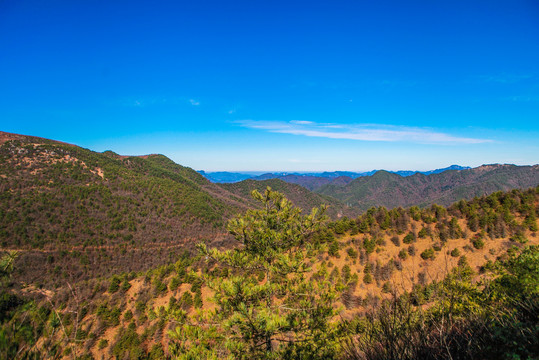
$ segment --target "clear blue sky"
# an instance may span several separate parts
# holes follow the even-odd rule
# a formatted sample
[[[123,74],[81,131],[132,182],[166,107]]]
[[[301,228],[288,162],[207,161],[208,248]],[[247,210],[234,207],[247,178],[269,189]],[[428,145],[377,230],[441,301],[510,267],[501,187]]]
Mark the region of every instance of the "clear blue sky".
[[[426,170],[456,164],[476,166],[486,163],[538,164],[539,160],[539,5],[537,1],[203,1],[58,1],[2,0],[0,4],[0,130],[61,140],[99,151],[110,149],[122,154],[164,153],[180,164],[203,170],[299,171],[397,169]]]

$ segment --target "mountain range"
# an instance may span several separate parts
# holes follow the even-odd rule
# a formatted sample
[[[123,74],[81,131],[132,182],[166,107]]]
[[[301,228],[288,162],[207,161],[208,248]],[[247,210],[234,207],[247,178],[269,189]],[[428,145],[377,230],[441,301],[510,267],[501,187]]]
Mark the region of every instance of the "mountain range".
[[[249,224],[242,230],[266,239],[290,217],[298,222],[277,234],[291,234],[311,224],[283,200],[270,206],[258,203],[250,196],[253,190],[264,191],[268,186],[284,195],[304,211],[327,203],[331,220],[306,237],[282,259],[297,259],[308,266],[300,270],[308,284],[321,280],[335,292],[331,305],[340,312],[324,329],[343,328],[341,344],[348,342],[350,332],[363,330],[364,313],[378,309],[397,292],[408,292],[410,305],[425,311],[447,303],[447,297],[432,290],[458,271],[466,271],[467,282],[457,283],[458,299],[471,299],[464,290],[490,276],[496,261],[522,250],[533,261],[522,277],[522,284],[535,284],[539,199],[539,166],[491,165],[408,176],[382,171],[353,179],[337,173],[315,191],[277,177],[263,180],[248,179],[234,183],[214,184],[192,169],[175,163],[164,155],[125,156],[109,151],[100,153],[69,144],[41,138],[0,132],[0,243],[1,247],[0,358],[39,358],[40,353],[59,358],[99,359],[104,358],[172,358],[180,341],[191,345],[213,334],[219,339],[227,339],[227,327],[218,327],[220,334],[205,331],[206,318],[198,318],[199,311],[210,312],[212,323],[227,311],[213,286],[233,281],[235,290],[241,276],[248,275],[247,290],[263,287],[266,275],[255,268],[225,265],[193,249],[198,242],[231,254],[233,261],[240,261],[246,244],[227,232],[227,220],[240,215],[235,224]],[[469,293],[481,301],[473,309],[485,308],[489,324],[493,319],[480,287]],[[521,334],[522,326],[519,321],[504,322],[500,334]],[[325,287],[315,287],[317,295],[329,294]],[[238,291],[234,299],[240,299],[249,292]],[[204,350],[216,348],[212,338]],[[529,329],[536,329],[536,321],[530,321]],[[399,345],[411,338],[403,334]],[[296,267],[280,265],[282,270]],[[296,175],[283,175],[287,180]],[[519,303],[508,297],[510,304]]]
[[[343,201],[349,206],[356,207],[363,211],[373,206],[384,206],[388,208],[412,206],[416,205],[422,207],[435,203],[446,206],[461,199],[470,199],[477,196],[482,196],[497,191],[505,191],[517,188],[535,187],[539,182],[539,165],[525,166],[493,164],[470,169],[445,171],[428,175],[417,173],[411,176],[403,177],[396,174],[384,171],[377,172],[371,176],[357,178],[345,185],[331,184],[318,188],[316,192]]]
[[[350,209],[360,212],[365,211],[371,207],[382,206],[389,208],[415,206],[425,206],[434,203],[446,206],[461,199],[467,199],[488,194],[497,191],[506,191],[517,188],[535,187],[539,182],[539,165],[525,166],[518,166],[510,164],[492,164],[472,168],[455,165],[445,168],[422,172],[402,171],[393,172],[382,170],[375,170],[363,173],[354,173],[345,171],[303,174],[295,173],[267,173],[229,184],[223,183],[219,185],[230,190],[242,187],[248,182],[252,188],[256,182],[262,182],[272,180],[280,180],[284,182],[299,185],[313,192],[341,202],[350,214]]]
[[[163,155],[125,156],[109,151],[99,153],[73,145],[42,138],[0,132],[0,243],[3,248],[23,250],[21,261],[28,264],[17,273],[26,282],[37,282],[45,285],[68,279],[75,281],[117,272],[142,270],[161,265],[206,238],[213,244],[228,246],[230,240],[226,235],[225,223],[233,216],[256,206],[249,193],[256,187],[261,190],[266,186],[272,186],[285,194],[306,210],[327,203],[331,205],[328,214],[336,218],[344,213],[353,216],[357,211],[345,211],[346,206],[338,200],[314,193],[300,186],[276,179],[254,185],[249,183],[217,185],[210,182],[194,170],[177,164]],[[55,277],[40,270],[49,268],[61,257],[63,266],[53,268]]]
[[[312,183],[322,182],[324,185],[330,183],[332,179],[342,178],[349,180],[365,176],[370,176],[381,170],[373,170],[365,172],[338,171],[330,172],[312,172],[308,173],[288,172],[259,173],[253,172],[246,173],[230,172],[223,171],[219,172],[208,172],[201,170],[198,172],[212,182],[217,183],[231,183],[249,179],[257,180],[280,179],[288,182],[297,183],[313,190],[309,184]],[[427,171],[412,171],[408,170],[388,171],[404,177],[419,173],[426,175],[452,170],[460,170],[469,169],[469,167],[454,165],[444,168]]]
[[[371,207],[383,206],[389,208],[412,206],[427,206],[434,202],[444,205],[462,199],[469,199],[496,191],[537,186],[539,182],[539,166],[487,165],[472,169],[435,171],[428,175],[418,173],[408,176],[382,171],[352,179],[339,173],[327,173],[320,177],[294,175],[262,180],[249,179],[230,184],[214,184],[194,170],[175,163],[164,155],[125,156],[109,151],[99,153],[73,145],[41,138],[0,132],[0,243],[4,248],[25,249],[23,259],[28,265],[20,276],[29,282],[53,259],[66,256],[66,248],[71,259],[55,270],[58,275],[76,280],[121,271],[138,271],[162,264],[202,239],[208,239],[215,245],[229,246],[231,239],[226,236],[225,223],[234,215],[258,206],[250,197],[251,190],[263,190],[268,186],[284,194],[294,203],[305,210],[325,204],[329,205],[328,214],[333,219],[345,217],[353,218]],[[58,281],[59,277],[44,276],[43,283]],[[309,179],[310,184],[296,184],[300,179]],[[324,183],[319,179],[327,179],[332,181]],[[114,256],[121,251],[125,256]]]

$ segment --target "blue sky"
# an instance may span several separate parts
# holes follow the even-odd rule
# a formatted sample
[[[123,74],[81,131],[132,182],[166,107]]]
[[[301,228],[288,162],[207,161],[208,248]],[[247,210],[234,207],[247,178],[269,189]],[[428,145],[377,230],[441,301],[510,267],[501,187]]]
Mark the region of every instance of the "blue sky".
[[[210,171],[300,171],[398,169],[427,170],[455,164],[476,166],[487,163],[535,164],[539,162],[539,4],[535,1],[226,1],[26,1],[4,0],[0,2],[0,130],[57,139],[99,151],[110,150],[123,154],[163,153],[182,165]]]

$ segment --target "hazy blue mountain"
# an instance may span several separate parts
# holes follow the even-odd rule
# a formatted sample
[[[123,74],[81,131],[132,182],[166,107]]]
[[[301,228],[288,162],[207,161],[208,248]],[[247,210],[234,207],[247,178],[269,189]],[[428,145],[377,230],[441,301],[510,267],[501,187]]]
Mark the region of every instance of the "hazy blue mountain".
[[[209,180],[214,183],[233,183],[252,178],[254,176],[248,174],[229,172],[206,172],[201,170],[197,172]]]
[[[198,172],[212,182],[217,183],[233,183],[249,179],[260,181],[274,179],[278,179],[303,186],[312,191],[327,185],[344,186],[354,179],[367,176],[371,176],[380,171],[386,170],[372,170],[365,172],[337,171],[331,172],[314,172],[310,173],[290,172],[257,173],[215,172],[210,172],[200,171]],[[404,177],[411,176],[417,173],[427,175],[440,173],[449,170],[464,170],[470,168],[457,165],[452,165],[445,168],[427,171],[412,171],[408,170],[388,171],[389,173],[393,173]]]

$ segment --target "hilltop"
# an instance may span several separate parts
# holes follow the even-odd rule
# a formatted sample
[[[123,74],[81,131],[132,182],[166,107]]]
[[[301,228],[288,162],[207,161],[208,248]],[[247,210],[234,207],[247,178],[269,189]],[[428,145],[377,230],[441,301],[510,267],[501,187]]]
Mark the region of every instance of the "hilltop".
[[[41,138],[0,132],[0,242],[3,249],[16,249],[24,251],[20,261],[27,265],[18,269],[17,278],[44,285],[59,284],[65,280],[76,281],[117,272],[143,270],[163,264],[192,248],[197,241],[208,239],[213,243],[227,243],[225,224],[230,217],[253,206],[249,193],[240,191],[233,192],[210,182],[194,170],[177,164],[163,155],[125,156],[109,151],[99,153],[70,144]],[[292,186],[288,189],[278,184],[273,184],[307,208],[318,206],[324,201],[331,202],[337,208],[340,202]],[[331,213],[337,215],[338,209],[333,209]]]
[[[343,186],[332,184],[321,187],[316,192],[324,195],[333,197],[351,206],[357,207],[363,211],[373,206],[384,206],[389,208],[414,206],[415,205],[422,207],[435,203],[447,206],[461,199],[471,199],[476,196],[482,196],[497,191],[505,191],[517,188],[522,189],[537,186],[539,182],[539,165],[527,166],[505,165],[496,164],[492,165],[484,165],[476,168],[461,170],[452,170],[426,175],[418,173],[405,177],[385,171],[379,171],[371,176],[356,178]]]
[[[493,164],[472,168],[453,165],[446,168],[420,172],[416,171],[394,171],[376,170],[360,173],[342,171],[319,173],[268,173],[257,176],[244,174],[218,173],[218,178],[213,178],[211,173],[203,174],[213,181],[240,183],[247,181],[267,181],[273,179],[278,179],[288,183],[300,185],[313,192],[336,200],[357,211],[365,211],[372,206],[384,206],[390,208],[412,206],[416,205],[422,207],[435,203],[441,204],[446,206],[461,199],[470,199],[497,191],[505,191],[515,188],[523,189],[539,185],[539,165],[527,166],[519,166],[507,164]],[[251,177],[245,181],[246,175]]]
[[[52,281],[60,282],[64,279],[76,280],[123,271],[136,271],[159,265],[203,237],[215,238],[224,232],[223,225],[227,218],[246,207],[242,202],[232,198],[225,190],[212,184],[193,170],[176,164],[160,154],[141,157],[120,156],[111,152],[98,153],[72,145],[33,137],[9,136],[13,139],[0,145],[0,218],[0,240],[2,247],[24,250],[24,255],[20,260],[28,265],[20,269],[20,276],[27,281],[48,283]]]

